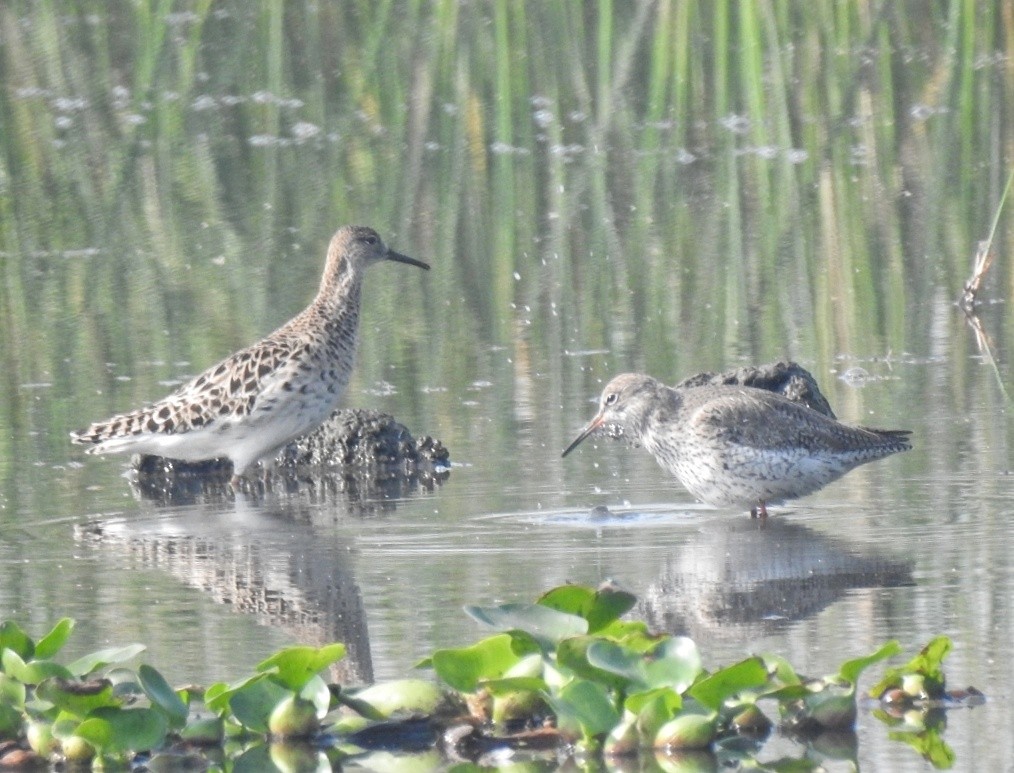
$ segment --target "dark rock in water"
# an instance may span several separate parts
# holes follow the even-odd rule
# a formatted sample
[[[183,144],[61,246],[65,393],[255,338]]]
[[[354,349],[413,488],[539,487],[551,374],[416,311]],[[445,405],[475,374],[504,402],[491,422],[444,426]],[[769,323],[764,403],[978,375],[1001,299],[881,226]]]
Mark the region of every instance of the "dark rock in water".
[[[387,414],[372,410],[356,408],[336,411],[331,418],[313,432],[290,443],[279,456],[278,465],[300,467],[305,466],[326,467],[355,465],[364,466],[423,463],[438,466],[448,466],[449,453],[442,443],[428,436],[414,438],[406,427]]]
[[[413,437],[407,428],[388,414],[372,410],[355,408],[335,411],[329,420],[312,432],[291,442],[277,457],[269,482],[281,482],[291,488],[300,482],[327,482],[332,489],[347,493],[358,499],[373,497],[400,497],[419,484],[430,489],[448,476],[449,452],[441,442],[429,436]],[[228,494],[233,468],[228,458],[189,462],[149,455],[135,457],[133,461],[137,488],[142,497],[177,502],[220,497]]]
[[[693,387],[711,384],[722,385],[740,385],[763,389],[780,394],[792,401],[800,403],[831,418],[837,418],[820,390],[814,377],[803,367],[792,361],[781,361],[759,366],[748,366],[719,373],[705,372],[684,379],[676,387]]]

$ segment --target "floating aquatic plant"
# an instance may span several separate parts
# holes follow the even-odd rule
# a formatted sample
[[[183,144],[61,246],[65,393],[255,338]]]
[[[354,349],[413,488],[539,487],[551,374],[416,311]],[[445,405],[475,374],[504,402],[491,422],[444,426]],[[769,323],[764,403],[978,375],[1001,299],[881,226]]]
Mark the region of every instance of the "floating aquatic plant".
[[[801,677],[783,657],[758,654],[714,670],[706,669],[696,644],[689,638],[652,632],[644,622],[624,619],[636,601],[633,595],[611,586],[595,589],[570,585],[551,590],[533,603],[467,607],[465,612],[493,633],[470,646],[438,650],[419,665],[432,670],[438,679],[408,678],[357,689],[327,682],[325,672],[346,655],[343,644],[287,647],[261,662],[248,678],[197,688],[173,689],[156,669],[144,663],[135,669],[123,665],[145,651],[137,644],[101,650],[65,665],[55,659],[74,628],[65,618],[37,642],[12,620],[0,625],[0,740],[19,763],[58,760],[104,767],[131,764],[142,756],[174,765],[190,761],[200,748],[221,749],[236,765],[255,769],[326,768],[349,755],[376,754],[378,749],[445,753],[472,759],[500,749],[537,754],[544,750],[615,756],[653,754],[664,759],[748,764],[775,724],[765,707],[776,713],[781,730],[804,740],[823,738],[820,755],[854,758],[859,676],[868,668],[901,652],[896,641],[842,664],[837,673],[818,679]],[[951,641],[938,636],[905,665],[889,669],[869,693],[877,701],[875,714],[890,726],[891,737],[908,744],[937,767],[949,767],[955,756],[943,740],[943,708],[980,702],[978,691],[946,692],[943,665]],[[825,732],[845,745],[828,747]]]

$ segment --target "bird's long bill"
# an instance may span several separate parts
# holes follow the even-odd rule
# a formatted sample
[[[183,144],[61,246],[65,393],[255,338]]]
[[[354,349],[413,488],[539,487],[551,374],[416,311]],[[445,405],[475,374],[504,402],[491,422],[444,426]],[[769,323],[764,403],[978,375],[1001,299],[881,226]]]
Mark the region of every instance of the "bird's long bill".
[[[385,259],[408,264],[427,270],[431,267],[426,263],[421,261],[399,253],[389,249]]]
[[[601,427],[604,422],[604,415],[599,412],[588,424],[563,452],[561,458],[566,456],[577,446],[595,431]]]

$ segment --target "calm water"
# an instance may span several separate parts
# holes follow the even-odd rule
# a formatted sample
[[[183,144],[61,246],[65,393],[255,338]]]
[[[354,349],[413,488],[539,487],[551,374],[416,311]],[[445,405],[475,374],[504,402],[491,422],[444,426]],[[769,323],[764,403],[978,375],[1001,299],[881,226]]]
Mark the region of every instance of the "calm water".
[[[0,8],[2,156],[0,230],[0,613],[39,633],[62,615],[77,618],[76,653],[130,640],[147,643],[151,661],[177,682],[234,678],[288,642],[348,642],[348,680],[400,677],[436,647],[464,645],[482,635],[461,611],[462,604],[528,600],[559,583],[617,581],[641,597],[640,613],[658,628],[693,635],[712,666],[758,651],[777,652],[814,675],[896,637],[909,653],[939,633],[952,637],[951,686],[979,686],[990,698],[984,708],[951,713],[945,735],[961,769],[1014,769],[1014,599],[1011,377],[1013,275],[1006,260],[1014,218],[1004,212],[977,334],[953,304],[1009,174],[1012,51],[991,47],[1002,4],[983,4],[973,20],[944,8],[908,21],[856,7],[831,19],[818,10],[793,17],[760,4],[761,25],[727,4],[618,3],[607,17],[551,4],[397,4],[388,14],[300,2],[259,14],[225,2],[206,15],[182,2],[169,17],[148,17],[129,3],[92,17],[15,3]],[[360,361],[344,403],[390,411],[415,433],[436,435],[450,448],[453,467],[443,484],[389,500],[307,489],[221,503],[160,505],[134,495],[122,459],[87,458],[67,442],[68,430],[150,399],[289,318],[314,294],[329,233],[350,220],[376,226],[394,248],[432,263],[429,275],[391,264],[375,268],[367,281]],[[601,440],[562,460],[559,453],[590,416],[603,381],[621,370],[644,370],[664,380],[792,356],[813,372],[842,420],[913,430],[913,451],[861,469],[816,495],[775,511],[767,526],[695,503],[641,451]],[[857,759],[870,769],[921,770],[929,766],[864,713]],[[763,756],[802,753],[780,739]]]

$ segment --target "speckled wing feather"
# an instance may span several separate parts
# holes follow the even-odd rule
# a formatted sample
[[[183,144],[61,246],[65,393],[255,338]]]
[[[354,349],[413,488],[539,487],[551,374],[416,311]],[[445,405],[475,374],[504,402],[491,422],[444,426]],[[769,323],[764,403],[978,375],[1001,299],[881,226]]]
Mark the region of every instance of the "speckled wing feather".
[[[286,376],[279,370],[283,365],[286,372],[292,369],[294,355],[301,344],[295,339],[283,335],[279,332],[228,357],[205,371],[166,397],[152,404],[128,413],[118,415],[72,434],[72,441],[79,444],[97,445],[118,437],[127,438],[148,433],[179,434],[210,426],[226,417],[248,415],[271,383]]]

